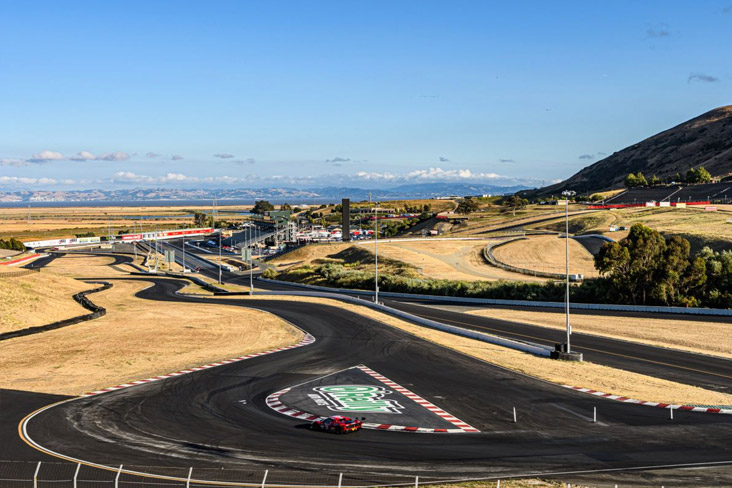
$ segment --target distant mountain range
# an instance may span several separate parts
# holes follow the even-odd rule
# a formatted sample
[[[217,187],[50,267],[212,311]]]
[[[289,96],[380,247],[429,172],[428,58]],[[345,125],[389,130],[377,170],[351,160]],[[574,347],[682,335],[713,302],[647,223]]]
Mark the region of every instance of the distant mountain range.
[[[498,195],[511,194],[526,188],[525,186],[502,187],[493,185],[457,183],[424,183],[404,185],[388,189],[366,189],[346,187],[331,187],[307,189],[286,188],[234,189],[169,189],[165,188],[147,189],[91,190],[55,191],[25,190],[0,192],[0,203],[65,202],[94,202],[98,203],[111,202],[180,201],[211,200],[215,197],[224,204],[226,200],[245,200],[253,202],[260,199],[271,200],[275,202],[306,203],[310,201],[335,201],[341,198],[349,198],[357,201],[370,199],[377,200],[416,199],[449,196],[481,195],[485,194]]]
[[[530,198],[558,194],[567,188],[583,194],[604,190],[623,188],[625,176],[631,173],[642,172],[647,178],[655,174],[662,180],[677,173],[685,174],[691,168],[705,167],[713,177],[729,175],[732,171],[732,105],[715,109],[617,152],[583,169],[565,181],[543,188],[521,193]]]

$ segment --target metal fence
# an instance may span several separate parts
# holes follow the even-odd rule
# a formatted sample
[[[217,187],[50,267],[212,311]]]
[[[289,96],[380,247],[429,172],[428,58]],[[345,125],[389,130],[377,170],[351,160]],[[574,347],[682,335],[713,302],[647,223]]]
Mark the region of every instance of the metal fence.
[[[263,469],[149,466],[120,465],[104,469],[98,466],[63,462],[0,461],[0,487],[17,488],[185,488],[247,487],[268,488],[335,488],[418,487],[425,485],[453,485],[462,484],[471,488],[527,488],[539,486],[550,488],[616,488],[638,486],[636,476],[628,478],[621,473],[615,473],[621,481],[594,476],[587,471],[574,482],[552,480],[553,476],[536,474],[525,477],[487,473],[483,476],[476,476],[461,478],[438,478],[428,472],[418,475],[339,471],[328,472],[324,469],[300,468],[283,469],[279,468]],[[653,487],[664,486],[657,472],[651,472],[641,486]],[[687,485],[683,480],[688,477],[694,478],[693,471],[683,475],[676,474],[677,487]],[[588,475],[599,481],[585,481]]]
[[[40,272],[42,270],[39,268],[26,268],[12,271],[5,271],[4,269],[0,269],[0,278],[18,277],[28,275],[34,273]]]

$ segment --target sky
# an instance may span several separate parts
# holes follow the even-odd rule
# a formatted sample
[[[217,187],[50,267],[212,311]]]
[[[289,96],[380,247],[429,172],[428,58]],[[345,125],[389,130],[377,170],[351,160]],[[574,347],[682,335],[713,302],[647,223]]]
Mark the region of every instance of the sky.
[[[566,178],[603,157],[716,107],[732,103],[732,0],[595,2],[589,1],[390,0],[286,1],[34,1],[0,0],[0,189],[14,190],[159,187],[203,188],[352,186],[384,189],[402,184],[441,181],[537,186]]]

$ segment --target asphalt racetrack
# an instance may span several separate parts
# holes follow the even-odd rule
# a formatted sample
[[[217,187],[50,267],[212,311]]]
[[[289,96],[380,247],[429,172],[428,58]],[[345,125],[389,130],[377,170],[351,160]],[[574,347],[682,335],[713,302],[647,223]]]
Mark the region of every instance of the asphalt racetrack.
[[[0,448],[0,457],[7,459],[52,460],[57,457],[115,467],[121,464],[140,471],[186,477],[180,466],[239,469],[237,481],[260,482],[262,471],[269,470],[269,483],[322,484],[324,475],[345,472],[344,485],[407,482],[417,474],[421,480],[539,476],[581,479],[618,479],[619,470],[647,470],[694,466],[694,480],[713,486],[732,485],[732,416],[676,411],[671,421],[668,410],[606,400],[553,385],[470,358],[340,308],[302,302],[286,302],[273,299],[229,300],[224,302],[272,312],[314,336],[313,344],[86,398],[75,399],[40,410],[35,410],[61,398],[18,392],[7,392],[13,403],[2,425],[5,430],[24,415],[36,411],[24,424],[24,439],[49,456],[28,447],[17,437]],[[353,374],[359,366],[375,372],[389,381],[383,394],[392,411],[358,413],[369,423],[418,424],[413,426],[448,430],[450,426],[421,408],[425,405],[393,391],[394,383],[479,432],[421,433],[372,428],[342,436],[309,430],[307,421],[281,413],[266,402],[273,393],[289,390],[278,398],[294,409],[324,415],[332,412],[331,398],[316,400],[324,386],[351,384],[379,386]],[[155,285],[137,294],[145,299],[222,303],[221,298],[190,298],[176,293],[186,282],[179,280],[137,276]],[[444,320],[483,319],[445,310]],[[435,309],[402,303],[432,315]],[[718,386],[720,380],[706,375],[707,381]],[[594,407],[598,413],[597,423],[591,422]],[[115,265],[129,258],[118,256]]]
[[[113,392],[62,403],[37,413],[25,424],[28,440],[63,457],[107,465],[182,466],[225,466],[256,470],[270,469],[271,483],[292,481],[295,473],[345,471],[364,480],[384,483],[415,475],[430,478],[477,478],[648,467],[732,462],[732,419],[726,415],[676,412],[674,421],[669,420],[667,410],[604,400],[529,378],[462,355],[358,315],[330,306],[272,300],[225,300],[227,304],[237,303],[271,312],[299,326],[317,339],[310,345]],[[359,365],[367,366],[435,404],[476,428],[480,433],[430,434],[368,430],[341,436],[308,430],[307,423],[276,412],[265,403],[271,393]],[[221,302],[215,298],[186,298],[175,293],[184,283],[169,279],[143,278],[156,284],[138,295],[153,300]],[[598,423],[591,423],[592,407],[598,407]],[[517,422],[513,423],[512,408],[517,407]],[[726,483],[732,483],[732,469]]]

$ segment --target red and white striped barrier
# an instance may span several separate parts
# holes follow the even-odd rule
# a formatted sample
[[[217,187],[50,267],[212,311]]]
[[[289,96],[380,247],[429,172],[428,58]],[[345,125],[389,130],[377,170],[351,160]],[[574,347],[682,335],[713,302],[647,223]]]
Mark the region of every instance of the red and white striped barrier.
[[[572,386],[566,385],[562,385],[563,387],[574,390],[594,395],[600,397],[621,402],[663,408],[697,412],[710,413],[728,414],[732,415],[732,409],[728,409],[711,407],[702,407],[690,405],[670,404],[665,403],[644,401],[607,393],[586,388]]]
[[[315,338],[311,334],[307,334],[299,343],[292,345],[263,352],[250,354],[205,365],[183,370],[176,372],[154,377],[122,384],[90,392],[82,395],[83,397],[87,397],[102,394],[165,379],[208,369],[249,359],[274,353],[292,349],[308,345],[315,342]]]

